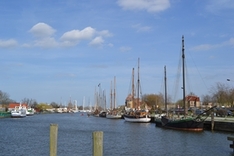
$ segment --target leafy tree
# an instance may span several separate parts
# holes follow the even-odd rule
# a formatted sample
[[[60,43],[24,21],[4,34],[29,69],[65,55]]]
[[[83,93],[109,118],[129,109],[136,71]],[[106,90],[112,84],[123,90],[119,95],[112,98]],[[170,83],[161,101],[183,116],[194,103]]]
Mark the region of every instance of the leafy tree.
[[[146,94],[142,96],[142,101],[143,101],[149,106],[153,109],[162,108],[164,108],[164,99],[162,94],[157,94],[159,95],[155,94]]]
[[[36,108],[39,112],[42,112],[46,110],[47,109],[52,109],[52,106],[45,103],[41,103],[37,105]]]

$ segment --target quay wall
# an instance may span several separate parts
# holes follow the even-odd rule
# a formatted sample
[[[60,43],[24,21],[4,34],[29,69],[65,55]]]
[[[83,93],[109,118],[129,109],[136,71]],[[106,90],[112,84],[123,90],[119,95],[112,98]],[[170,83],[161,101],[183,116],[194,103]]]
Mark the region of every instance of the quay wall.
[[[214,121],[214,125],[213,130],[218,131],[233,132],[234,132],[234,122],[224,121]],[[211,130],[211,121],[205,121],[204,124],[204,129],[207,130]]]
[[[216,131],[230,132],[234,132],[234,118],[225,118],[215,117],[214,120],[214,125],[213,130]],[[211,119],[209,116],[209,119],[208,117],[204,123],[204,130],[212,130],[211,127],[212,127],[211,123]],[[154,122],[157,128],[158,127],[162,127],[162,125],[160,119],[157,119],[155,118]]]

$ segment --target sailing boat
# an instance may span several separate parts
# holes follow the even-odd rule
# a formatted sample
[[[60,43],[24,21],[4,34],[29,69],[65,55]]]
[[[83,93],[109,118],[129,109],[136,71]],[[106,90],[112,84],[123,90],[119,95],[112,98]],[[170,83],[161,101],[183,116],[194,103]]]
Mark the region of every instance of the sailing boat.
[[[128,101],[131,101],[130,107],[125,107],[126,113],[125,112],[124,117],[125,121],[132,122],[150,122],[151,118],[148,117],[148,110],[146,110],[140,109],[140,105],[139,90],[140,86],[139,71],[139,57],[138,60],[138,72],[137,89],[137,96],[136,100],[134,96],[135,95],[134,90],[135,86],[134,85],[134,69],[133,67],[132,74],[132,94],[129,96],[131,100]],[[126,103],[128,106],[127,102],[126,100]],[[134,107],[135,105],[135,109]]]
[[[179,119],[172,119],[167,116],[162,116],[161,119],[162,127],[167,128],[180,130],[193,131],[203,131],[204,121],[206,119],[201,119],[199,114],[197,117],[186,117],[188,109],[186,104],[185,103],[185,76],[184,61],[185,57],[184,50],[184,36],[182,36],[182,66],[183,88],[182,86],[183,92],[183,99],[184,113],[184,117]],[[206,111],[208,111],[214,108],[215,106],[213,107]],[[167,103],[165,102],[166,107],[165,107],[167,110]],[[165,75],[165,81],[166,79],[166,73]],[[165,83],[166,85],[166,82]],[[157,127],[157,124],[156,125]]]
[[[116,79],[114,76],[114,91],[112,94],[112,81],[111,84],[111,90],[110,97],[111,95],[110,106],[110,110],[111,108],[110,113],[109,111],[106,115],[106,118],[111,119],[121,119],[122,117],[121,113],[117,110],[116,109]],[[114,101],[112,98],[112,96],[114,96]],[[113,101],[113,106],[112,107],[112,103]]]

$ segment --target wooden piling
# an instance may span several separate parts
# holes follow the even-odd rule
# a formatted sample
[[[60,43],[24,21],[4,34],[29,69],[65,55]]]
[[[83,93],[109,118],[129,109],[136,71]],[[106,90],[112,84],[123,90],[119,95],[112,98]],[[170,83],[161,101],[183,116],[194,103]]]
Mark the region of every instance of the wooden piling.
[[[57,143],[58,129],[58,124],[50,124],[50,156],[56,156],[57,154]]]
[[[232,144],[230,144],[230,148],[232,148],[233,149],[233,153],[234,155],[234,137],[227,137],[227,140],[232,141]]]
[[[212,109],[211,116],[211,129],[213,132],[214,126],[214,111]]]
[[[101,131],[97,131],[93,132],[93,156],[103,156],[103,132]]]

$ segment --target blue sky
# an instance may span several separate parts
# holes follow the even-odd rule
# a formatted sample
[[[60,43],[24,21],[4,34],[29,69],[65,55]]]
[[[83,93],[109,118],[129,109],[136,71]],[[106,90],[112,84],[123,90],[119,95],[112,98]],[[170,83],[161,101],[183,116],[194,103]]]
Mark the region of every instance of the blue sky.
[[[78,0],[52,0],[48,1],[42,0],[25,0],[21,1],[15,0],[1,0],[0,5],[0,50],[1,54],[0,61],[0,69],[1,75],[0,90],[9,94],[10,98],[19,102],[25,98],[34,99],[38,102],[54,102],[66,104],[70,99],[78,101],[78,105],[82,105],[83,97],[92,104],[94,103],[94,93],[100,83],[101,89],[106,91],[107,101],[109,101],[110,87],[111,82],[116,76],[117,105],[123,105],[126,97],[130,92],[132,68],[137,68],[137,61],[140,57],[140,75],[142,94],[147,94],[164,92],[163,86],[164,66],[167,66],[168,92],[174,102],[181,98],[182,90],[176,91],[175,83],[177,75],[181,49],[181,39],[183,34],[185,38],[185,51],[188,76],[186,93],[192,92],[199,96],[210,94],[211,87],[219,82],[234,86],[234,52],[234,0],[195,0],[191,1],[183,0]],[[231,81],[227,82],[228,77]]]

